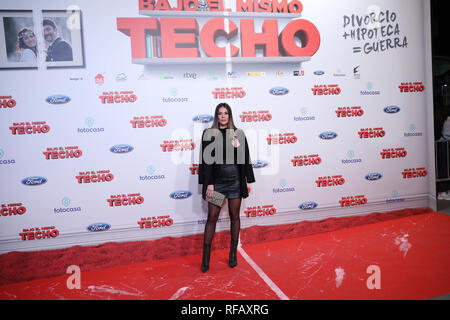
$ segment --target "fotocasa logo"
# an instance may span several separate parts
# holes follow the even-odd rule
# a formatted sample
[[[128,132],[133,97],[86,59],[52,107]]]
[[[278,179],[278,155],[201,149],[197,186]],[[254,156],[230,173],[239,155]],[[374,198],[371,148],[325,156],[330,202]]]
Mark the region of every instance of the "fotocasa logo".
[[[101,127],[93,127],[95,122],[95,119],[92,117],[86,117],[84,121],[84,122],[87,127],[79,128],[77,128],[77,132],[80,133],[100,133],[105,131],[105,128]]]

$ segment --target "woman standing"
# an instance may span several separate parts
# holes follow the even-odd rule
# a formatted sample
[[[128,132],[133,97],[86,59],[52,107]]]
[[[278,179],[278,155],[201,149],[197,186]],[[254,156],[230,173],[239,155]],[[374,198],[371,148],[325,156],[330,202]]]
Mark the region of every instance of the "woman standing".
[[[234,268],[237,264],[237,247],[239,239],[240,225],[240,207],[242,198],[248,197],[247,183],[255,182],[254,175],[250,159],[248,146],[245,134],[234,125],[231,108],[227,103],[221,103],[216,106],[213,126],[203,132],[199,166],[199,184],[203,184],[202,193],[203,200],[207,200],[213,197],[215,191],[224,195],[228,200],[230,223],[231,240],[229,256],[229,266]],[[205,228],[201,271],[205,272],[209,269],[210,251],[221,207],[208,201],[208,216]]]

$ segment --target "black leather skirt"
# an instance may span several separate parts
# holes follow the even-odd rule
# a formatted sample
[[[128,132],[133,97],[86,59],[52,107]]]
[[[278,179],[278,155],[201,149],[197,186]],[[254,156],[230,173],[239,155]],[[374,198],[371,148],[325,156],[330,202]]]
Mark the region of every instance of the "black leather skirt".
[[[214,177],[215,181],[214,186],[214,190],[223,194],[229,199],[240,198],[240,191],[239,170],[238,166],[234,164],[216,164],[214,171]]]

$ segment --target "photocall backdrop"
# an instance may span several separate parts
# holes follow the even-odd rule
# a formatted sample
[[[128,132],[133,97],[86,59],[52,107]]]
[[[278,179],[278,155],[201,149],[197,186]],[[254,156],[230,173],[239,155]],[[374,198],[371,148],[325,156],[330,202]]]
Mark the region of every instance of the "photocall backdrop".
[[[232,107],[235,125],[246,132],[256,179],[241,207],[241,227],[282,224],[414,207],[434,207],[434,162],[432,136],[431,56],[428,2],[417,0],[353,1],[201,0],[65,1],[56,3],[49,0],[15,2],[1,0],[2,34],[0,109],[0,174],[2,182],[0,197],[0,252],[35,250],[118,241],[130,241],[202,233],[207,216],[207,205],[201,198],[201,187],[198,183],[198,156],[202,131],[211,126],[215,105],[226,101]],[[47,46],[41,23],[45,17],[58,21],[58,33],[73,47],[72,61],[46,61]],[[37,59],[33,62],[19,62],[13,45],[5,43],[17,40],[17,31],[28,24],[37,37]],[[230,228],[226,204],[217,226],[218,231]]]

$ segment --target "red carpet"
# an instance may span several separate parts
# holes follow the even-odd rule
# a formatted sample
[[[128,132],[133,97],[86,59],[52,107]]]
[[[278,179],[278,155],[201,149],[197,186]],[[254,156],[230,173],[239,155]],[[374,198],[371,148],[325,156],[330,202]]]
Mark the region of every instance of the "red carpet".
[[[70,248],[30,252],[11,252],[0,256],[0,285],[43,278],[65,275],[67,266],[72,265],[77,265],[84,271],[96,270],[116,266],[189,255],[197,254],[201,252],[203,237],[202,233],[178,238],[168,237],[156,240],[131,242],[107,243],[95,246],[75,246]],[[331,218],[319,221],[304,221],[294,224],[261,227],[257,226],[241,230],[241,241],[243,245],[290,238],[295,238],[367,224],[430,212],[430,209],[423,208],[421,209],[408,209],[383,213],[374,213],[367,215],[351,217]],[[213,243],[213,249],[229,248],[229,231],[223,231],[216,234]]]
[[[217,249],[212,252],[211,269],[203,275],[199,269],[200,253],[136,263],[88,271],[81,266],[81,289],[68,290],[66,283],[69,276],[65,273],[67,265],[76,264],[68,259],[60,276],[0,286],[0,299],[187,299],[191,300],[230,299],[260,300],[286,298],[293,299],[425,299],[450,293],[450,216],[441,213],[429,212],[422,214],[412,214],[399,218],[306,236],[249,244],[243,244],[238,266],[232,270],[227,264],[228,249]],[[369,289],[367,283],[371,274],[366,271],[369,266],[378,266],[380,289]],[[264,234],[265,227],[252,230],[256,234]],[[271,281],[263,280],[262,272]],[[243,254],[247,255],[252,261],[245,260]]]

